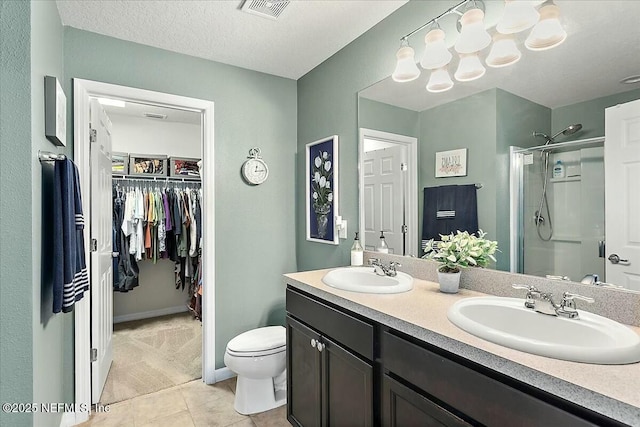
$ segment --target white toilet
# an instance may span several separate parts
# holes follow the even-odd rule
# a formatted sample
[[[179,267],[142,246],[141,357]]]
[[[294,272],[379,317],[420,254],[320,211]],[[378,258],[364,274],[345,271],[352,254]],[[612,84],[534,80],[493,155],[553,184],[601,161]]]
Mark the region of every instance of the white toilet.
[[[243,333],[230,340],[226,348],[224,359],[226,366],[237,374],[237,382],[234,407],[239,414],[247,415],[265,411],[278,407],[286,403],[286,329],[281,326],[272,326],[254,329]]]

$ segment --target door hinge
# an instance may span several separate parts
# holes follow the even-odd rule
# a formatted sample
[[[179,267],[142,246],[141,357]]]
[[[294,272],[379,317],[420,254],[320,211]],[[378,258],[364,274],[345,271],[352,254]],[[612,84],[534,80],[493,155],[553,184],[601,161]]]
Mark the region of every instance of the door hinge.
[[[93,238],[92,237],[90,244],[90,251],[92,252],[96,252],[97,250],[97,239]]]
[[[91,348],[91,362],[96,362],[97,360],[98,352],[96,348]]]
[[[402,233],[405,234],[408,232],[408,228],[407,225],[402,225],[401,230]]]
[[[408,164],[406,163],[401,163],[401,171],[407,171],[408,169]]]
[[[95,143],[97,140],[97,130],[92,128],[90,128],[90,141],[91,143]]]

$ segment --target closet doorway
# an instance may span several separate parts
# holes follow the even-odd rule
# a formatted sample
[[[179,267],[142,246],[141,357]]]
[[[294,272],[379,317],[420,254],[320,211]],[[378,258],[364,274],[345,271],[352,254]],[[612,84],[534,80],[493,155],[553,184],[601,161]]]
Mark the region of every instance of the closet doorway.
[[[214,247],[214,241],[213,102],[85,80],[74,79],[74,158],[79,170],[82,188],[90,189],[92,172],[90,154],[91,136],[89,130],[90,109],[95,107],[95,98],[106,98],[123,101],[162,116],[161,108],[170,108],[186,121],[199,122],[197,127],[185,122],[183,131],[200,141],[200,146],[194,147],[180,141],[175,144],[181,148],[172,152],[170,147],[163,147],[151,138],[144,139],[144,135],[135,135],[132,118],[120,117],[112,107],[106,107],[113,123],[111,132],[112,152],[127,152],[132,156],[141,153],[148,156],[155,154],[170,155],[175,158],[201,158],[203,164],[201,180],[201,211],[206,218],[201,227],[202,253],[202,281],[205,285],[202,294],[202,380],[209,384],[215,382],[215,364]],[[98,402],[102,385],[97,378],[108,371],[109,344],[113,327],[106,317],[113,313],[117,322],[184,311],[189,303],[188,292],[176,292],[171,282],[178,278],[184,280],[184,266],[181,274],[173,274],[175,264],[150,254],[151,259],[142,261],[139,266],[140,279],[146,281],[144,292],[142,286],[125,294],[116,293],[113,310],[100,285],[92,283],[90,300],[75,306],[75,380],[76,404],[89,404]],[[150,162],[157,177],[144,176],[135,181],[136,176],[117,172],[119,189],[138,187],[142,190],[153,190],[169,186],[174,189],[197,192],[200,185],[193,180],[178,177],[166,186],[166,169],[175,166],[169,159],[161,159]],[[92,212],[86,230],[92,230],[91,223],[111,223],[112,213],[90,211],[91,200],[98,197],[84,189],[83,200],[84,212]],[[90,236],[85,232],[87,258],[91,259]],[[163,287],[164,296],[150,288],[153,283]],[[189,317],[178,318],[171,321],[175,327]],[[135,160],[126,159],[128,167],[135,167]],[[135,139],[134,143],[123,142],[123,133],[129,139]],[[78,412],[76,422],[82,422],[83,414]],[[159,323],[166,322],[166,318],[158,318]],[[139,168],[130,172],[141,173]],[[158,182],[150,185],[149,179]],[[141,293],[153,291],[146,296]],[[153,337],[142,338],[154,341]],[[175,334],[175,330],[164,335]],[[163,171],[156,170],[161,166]]]

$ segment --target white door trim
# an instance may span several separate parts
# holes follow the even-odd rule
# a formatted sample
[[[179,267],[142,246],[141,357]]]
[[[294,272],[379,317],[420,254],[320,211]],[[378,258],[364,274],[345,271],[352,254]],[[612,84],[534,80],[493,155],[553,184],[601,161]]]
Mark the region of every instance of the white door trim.
[[[417,146],[418,138],[364,128],[359,128],[359,134],[358,159],[358,177],[359,205],[361,208],[364,204],[364,177],[361,162],[364,157],[364,138],[372,139],[397,144],[401,144],[407,147],[408,154],[409,180],[407,192],[409,196],[408,199],[407,215],[409,232],[407,246],[408,253],[418,257],[418,241],[420,237],[418,234],[418,190],[417,161],[418,157]],[[359,234],[361,239],[364,239],[364,209],[359,209]]]
[[[204,194],[203,210],[207,215],[206,224],[203,229],[203,257],[207,260],[215,260],[214,175],[214,103],[211,101],[81,79],[73,79],[74,95],[74,160],[79,170],[81,187],[84,191],[83,204],[83,212],[89,212],[89,172],[89,100],[90,96],[103,97],[111,97],[136,102],[140,102],[200,112],[203,118],[202,125],[203,139],[202,155],[204,166],[202,176]],[[89,407],[91,403],[90,334],[90,300],[88,296],[75,304],[75,329],[74,335],[75,371],[75,403],[84,407]],[[209,385],[216,381],[215,364],[215,262],[205,262],[203,269],[203,281],[208,285],[203,290],[203,381]],[[77,423],[88,420],[89,412],[77,413]],[[89,259],[89,239],[85,237],[85,259]],[[90,230],[90,218],[85,219],[85,229]]]

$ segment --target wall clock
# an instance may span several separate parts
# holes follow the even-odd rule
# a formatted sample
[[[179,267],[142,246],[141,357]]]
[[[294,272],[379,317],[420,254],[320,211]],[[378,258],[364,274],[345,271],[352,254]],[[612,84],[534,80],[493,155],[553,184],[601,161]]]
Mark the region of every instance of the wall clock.
[[[241,169],[242,175],[246,182],[252,185],[258,185],[265,182],[269,173],[268,167],[264,160],[260,156],[261,151],[257,147],[249,150],[249,157],[243,164]]]

